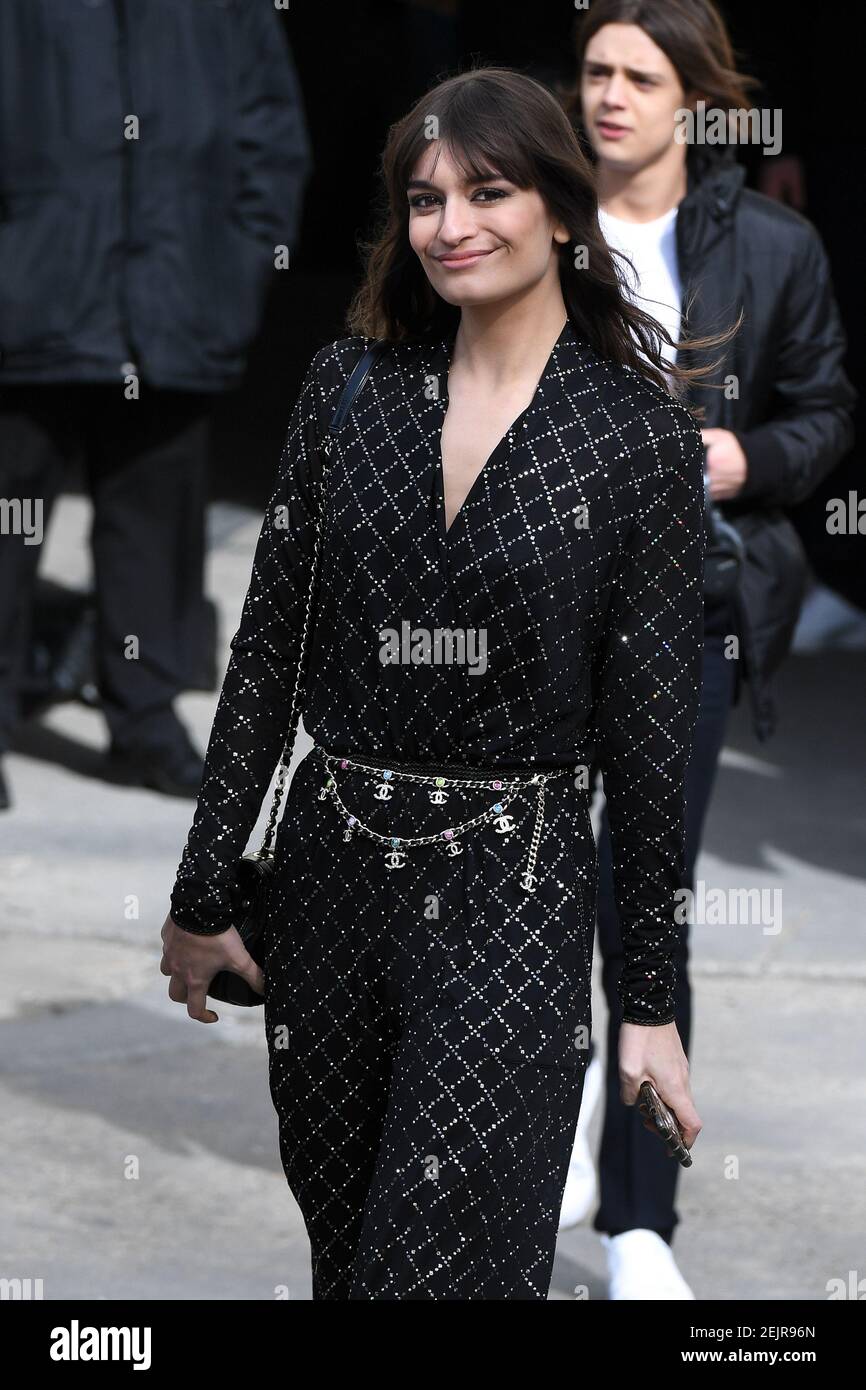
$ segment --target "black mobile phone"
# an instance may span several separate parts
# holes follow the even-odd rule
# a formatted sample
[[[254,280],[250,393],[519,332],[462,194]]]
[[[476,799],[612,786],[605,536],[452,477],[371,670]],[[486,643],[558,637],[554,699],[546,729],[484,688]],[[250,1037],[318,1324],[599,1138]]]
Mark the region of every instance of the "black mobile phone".
[[[639,1089],[638,1109],[654,1122],[657,1131],[665,1144],[670,1156],[676,1157],[683,1167],[692,1166],[692,1159],[688,1148],[684,1145],[681,1132],[675,1115],[661,1098],[651,1082],[644,1080]]]

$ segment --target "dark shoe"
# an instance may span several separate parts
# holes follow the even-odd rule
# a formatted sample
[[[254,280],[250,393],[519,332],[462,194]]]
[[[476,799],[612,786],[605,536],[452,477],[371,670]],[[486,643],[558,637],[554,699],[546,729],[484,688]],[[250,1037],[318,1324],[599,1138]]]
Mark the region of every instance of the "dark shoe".
[[[10,809],[11,805],[11,798],[5,777],[2,762],[0,762],[0,810]]]
[[[171,746],[165,746],[122,748],[112,743],[108,755],[109,765],[134,784],[144,786],[172,796],[196,798],[200,789],[204,768],[204,761],[189,742],[182,742]]]

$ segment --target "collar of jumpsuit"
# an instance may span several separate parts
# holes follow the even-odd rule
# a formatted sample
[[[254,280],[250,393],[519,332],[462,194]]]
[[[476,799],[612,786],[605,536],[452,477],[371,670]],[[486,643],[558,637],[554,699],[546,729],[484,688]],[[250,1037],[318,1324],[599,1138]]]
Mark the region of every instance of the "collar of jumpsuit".
[[[526,420],[537,407],[543,408],[545,400],[549,398],[549,379],[557,366],[561,364],[560,359],[565,343],[576,336],[568,319],[560,333],[543,369],[530,403],[512,423],[492,451],[468,492],[463,504],[455,515],[450,527],[446,527],[444,496],[444,481],[441,450],[441,433],[449,403],[448,382],[455,338],[453,334],[438,341],[433,348],[432,374],[435,384],[434,396],[441,408],[441,417],[436,430],[436,462],[439,466],[434,469],[434,476],[439,485],[439,514],[441,538],[445,544],[445,553],[452,542],[466,507],[471,503],[473,494],[482,484],[482,476],[488,468],[495,469],[510,453],[516,436],[524,429]],[[444,575],[447,581],[447,564]]]

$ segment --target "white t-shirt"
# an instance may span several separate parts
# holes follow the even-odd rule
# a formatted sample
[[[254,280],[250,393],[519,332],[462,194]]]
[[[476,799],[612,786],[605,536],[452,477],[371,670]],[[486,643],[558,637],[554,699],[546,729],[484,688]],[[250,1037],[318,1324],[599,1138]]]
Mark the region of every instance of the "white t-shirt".
[[[636,282],[630,267],[619,259],[614,258],[625,291],[637,306],[658,320],[676,340],[681,332],[682,287],[679,275],[676,248],[676,220],[678,209],[676,205],[660,218],[644,223],[626,221],[599,209],[598,220],[603,235],[609,246],[626,254],[634,264],[638,277]],[[676,362],[676,352],[664,342],[661,353],[670,362]]]

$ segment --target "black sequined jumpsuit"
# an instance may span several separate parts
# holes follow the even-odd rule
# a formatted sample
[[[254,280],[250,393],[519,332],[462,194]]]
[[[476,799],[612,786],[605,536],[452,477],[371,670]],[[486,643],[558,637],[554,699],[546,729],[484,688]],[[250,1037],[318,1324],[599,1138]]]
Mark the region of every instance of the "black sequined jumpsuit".
[[[604,776],[625,955],[620,991],[626,1020],[650,1025],[672,1020],[676,894],[683,881],[683,784],[698,707],[702,648],[703,490],[701,433],[685,409],[638,373],[600,359],[568,321],[552,351],[532,401],[493,451],[446,534],[440,448],[453,338],[390,346],[376,363],[331,454],[317,617],[306,684],[304,727],[317,745],[298,765],[286,796],[268,910],[265,1021],[283,1167],[309,1230],[314,1299],[546,1299],[559,1215],[582,1089],[589,1041],[596,865],[585,773],[597,748]],[[316,354],[295,405],[211,733],[197,809],[171,897],[172,917],[189,931],[216,932],[230,924],[229,889],[286,738],[319,500],[314,451],[366,341],[355,336],[330,344]],[[569,769],[547,784],[534,893],[520,887],[536,816],[535,794],[512,802],[510,834],[492,823],[471,831],[455,856],[438,845],[409,849],[403,868],[387,869],[382,845],[348,828],[332,801],[318,797],[326,777],[320,749],[382,766],[472,769]],[[425,784],[393,780],[388,801],[375,796],[382,779],[349,768],[336,773],[342,801],[365,823],[386,835],[433,834],[490,806],[496,792],[458,787],[437,805]],[[468,659],[448,662],[436,631],[466,634]]]

